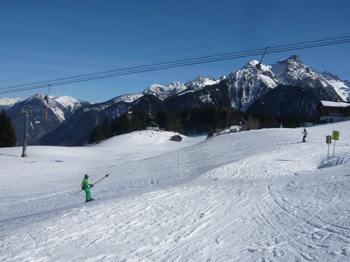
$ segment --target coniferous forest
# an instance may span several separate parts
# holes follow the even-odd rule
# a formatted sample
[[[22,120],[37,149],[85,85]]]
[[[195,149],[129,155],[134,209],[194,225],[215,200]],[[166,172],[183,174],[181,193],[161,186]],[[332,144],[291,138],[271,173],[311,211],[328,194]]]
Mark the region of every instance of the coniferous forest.
[[[250,129],[257,129],[266,121],[272,118],[283,127],[292,128],[302,125],[302,123],[315,122],[316,120],[304,116],[301,118],[294,114],[292,115],[277,116],[265,115],[257,113],[253,113],[248,114],[233,108],[220,108],[209,106],[204,108],[196,107],[189,109],[184,109],[181,113],[177,114],[168,110],[158,110],[151,116],[143,111],[132,112],[132,114],[124,113],[120,118],[109,123],[107,119],[104,119],[103,123],[98,123],[91,133],[89,143],[96,142],[110,137],[144,129],[149,122],[154,122],[159,125],[160,129],[164,130],[177,132],[184,135],[207,134],[211,137],[214,133],[236,124],[242,124],[242,121],[249,124]]]
[[[0,147],[12,147],[16,146],[17,142],[15,131],[15,129],[12,123],[11,117],[7,115],[6,111],[3,108],[0,114]]]

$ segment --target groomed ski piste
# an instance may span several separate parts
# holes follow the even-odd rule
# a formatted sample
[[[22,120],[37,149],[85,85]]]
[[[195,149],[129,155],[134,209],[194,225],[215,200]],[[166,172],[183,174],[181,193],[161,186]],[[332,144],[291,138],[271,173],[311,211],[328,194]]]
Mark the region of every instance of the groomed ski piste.
[[[306,127],[308,131],[307,143],[302,143],[302,128],[288,129],[284,128],[256,130],[237,133],[226,133],[208,139],[204,136],[190,137],[184,136],[182,142],[171,141],[172,132],[139,131],[111,138],[99,144],[86,147],[27,146],[28,157],[21,159],[21,147],[0,149],[1,168],[0,173],[0,261],[337,261],[350,261],[350,121]],[[85,193],[79,189],[85,173],[90,175],[89,182],[94,183],[106,175],[111,174],[91,189],[92,197],[100,199],[85,204]],[[333,157],[333,143],[330,147],[329,165],[327,160],[328,148],[326,137],[334,130],[340,131],[340,137],[336,144]]]

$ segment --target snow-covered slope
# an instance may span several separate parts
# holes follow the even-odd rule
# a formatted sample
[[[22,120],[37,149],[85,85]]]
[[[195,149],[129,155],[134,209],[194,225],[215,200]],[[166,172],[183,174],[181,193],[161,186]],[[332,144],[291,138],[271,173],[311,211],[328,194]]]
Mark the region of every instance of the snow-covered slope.
[[[348,82],[349,81],[341,81],[338,76],[335,75],[326,71],[322,73],[322,75],[326,81],[328,85],[332,86],[336,91],[341,98],[345,101],[346,101],[350,102],[350,86]]]
[[[267,129],[237,133],[229,133],[206,140],[202,137],[184,137],[182,142],[169,141],[173,133],[143,131],[112,138],[96,146],[72,148],[28,146],[28,158],[20,158],[20,148],[0,148],[1,199],[0,206],[0,260],[5,261],[348,261],[350,257],[350,245],[348,238],[350,227],[350,186],[349,181],[350,156],[348,149],[350,145],[349,122],[310,127],[306,143],[300,143],[302,138],[301,129]],[[90,174],[90,184],[111,174],[92,188],[92,195],[100,200],[84,204],[84,193],[79,189],[84,173]],[[327,145],[324,138],[333,130],[340,130],[340,139],[335,146],[335,155],[327,166]]]

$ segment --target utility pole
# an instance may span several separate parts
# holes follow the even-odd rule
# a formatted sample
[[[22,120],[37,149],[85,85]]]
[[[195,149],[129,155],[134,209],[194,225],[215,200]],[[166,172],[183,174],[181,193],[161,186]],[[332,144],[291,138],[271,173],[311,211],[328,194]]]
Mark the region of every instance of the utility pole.
[[[28,118],[30,117],[34,117],[36,116],[32,114],[33,109],[26,109],[22,108],[22,113],[17,116],[24,116],[25,118],[25,126],[24,131],[23,144],[22,153],[21,157],[25,157],[27,156],[26,151],[27,141],[28,123]]]

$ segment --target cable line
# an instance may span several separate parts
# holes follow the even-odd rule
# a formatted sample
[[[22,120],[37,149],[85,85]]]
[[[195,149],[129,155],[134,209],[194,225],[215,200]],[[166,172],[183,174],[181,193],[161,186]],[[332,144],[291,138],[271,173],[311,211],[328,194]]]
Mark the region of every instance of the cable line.
[[[313,29],[309,29],[301,31],[285,33],[254,38],[239,40],[231,41],[223,43],[214,44],[194,47],[177,50],[145,55],[130,58],[115,60],[104,62],[81,66],[53,71],[46,72],[30,75],[1,80],[0,82],[2,82],[19,79],[42,75],[54,73],[67,71],[75,69],[85,68],[88,67],[101,65],[114,63],[124,61],[136,59],[149,57],[175,53],[206,48],[211,47],[227,45],[231,44],[238,43],[253,41],[283,36],[293,35],[298,34],[312,32],[325,30],[338,28],[350,26],[350,24],[343,24],[345,25],[340,25],[328,27]]]
[[[265,50],[266,46],[261,48],[257,48],[239,51],[235,51],[209,55],[181,59],[150,64],[112,70],[80,75],[71,77],[61,78],[51,80],[13,86],[0,88],[0,94],[10,93],[42,88],[47,87],[48,82],[52,86],[57,86],[95,80],[113,77],[147,72],[167,69],[192,65],[222,61],[248,57],[253,56],[260,56]],[[313,48],[348,43],[350,42],[350,35],[342,36],[307,41],[281,45],[269,46],[269,54],[297,50]]]

